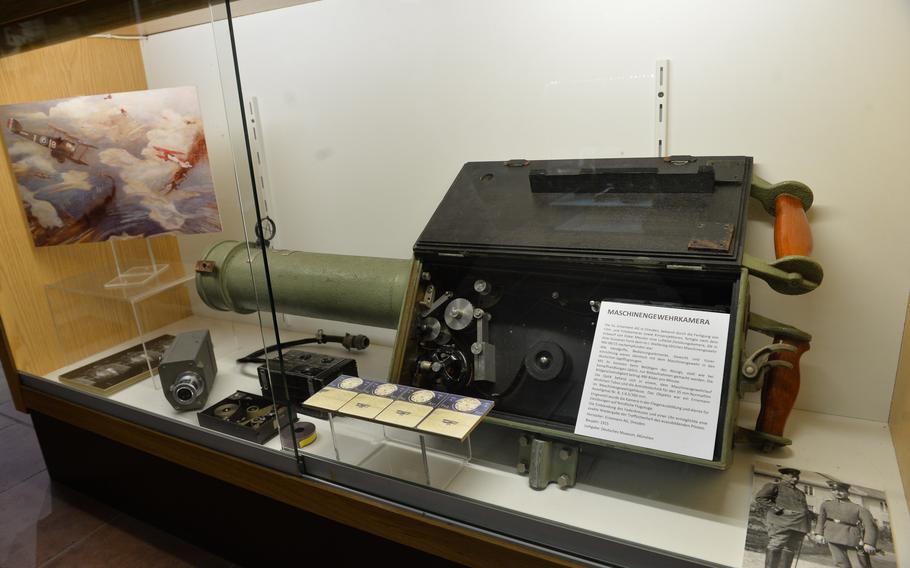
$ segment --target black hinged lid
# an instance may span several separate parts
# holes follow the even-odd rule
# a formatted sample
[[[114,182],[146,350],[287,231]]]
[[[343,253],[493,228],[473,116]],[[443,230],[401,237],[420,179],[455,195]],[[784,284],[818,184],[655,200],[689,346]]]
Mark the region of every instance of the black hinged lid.
[[[739,265],[741,260],[746,206],[751,178],[752,158],[675,156],[668,158],[638,158],[488,162],[472,162],[465,164],[413,248],[418,256],[434,253],[476,255],[536,255],[598,259],[624,259],[645,257],[658,262]]]

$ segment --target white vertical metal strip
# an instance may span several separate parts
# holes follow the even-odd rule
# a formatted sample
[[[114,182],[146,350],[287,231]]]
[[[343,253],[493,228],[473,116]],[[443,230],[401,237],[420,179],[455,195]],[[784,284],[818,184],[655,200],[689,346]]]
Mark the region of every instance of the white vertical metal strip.
[[[263,140],[262,124],[257,97],[253,96],[247,100],[248,113],[247,118],[255,179],[254,181],[264,208],[265,215],[270,216],[273,210],[277,211],[274,206],[272,192],[268,177],[268,170],[266,162],[265,146]]]
[[[667,126],[669,90],[668,91],[669,80],[669,60],[657,60],[655,71],[655,91],[654,95],[655,113],[655,154],[659,157],[665,157],[669,155],[668,148]]]
[[[248,124],[249,139],[255,179],[253,181],[256,187],[261,201],[263,217],[270,217],[277,227],[279,219],[275,218],[278,208],[274,201],[272,188],[269,179],[261,117],[257,96],[252,96],[247,99],[246,104],[248,111],[246,117]],[[276,232],[276,236],[271,241],[271,247],[280,249],[280,233]],[[281,326],[287,325],[287,314],[276,314]]]

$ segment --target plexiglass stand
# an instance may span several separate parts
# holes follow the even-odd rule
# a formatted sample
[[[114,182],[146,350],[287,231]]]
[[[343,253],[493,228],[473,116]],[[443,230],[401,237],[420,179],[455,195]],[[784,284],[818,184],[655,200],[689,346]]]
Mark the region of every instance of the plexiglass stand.
[[[134,341],[145,349],[146,343],[162,335],[161,329],[165,324],[191,315],[189,299],[192,292],[189,288],[195,277],[194,266],[182,263],[173,263],[164,270],[159,270],[136,283],[115,287],[108,286],[113,276],[111,268],[86,272],[48,285],[45,290],[64,360],[60,362],[65,365],[118,345]],[[156,374],[151,383],[157,391],[160,387]]]
[[[377,423],[349,416],[338,415],[330,412],[328,418],[335,460],[378,473],[443,490],[447,489],[452,482],[471,461],[472,455],[470,434],[463,442],[445,437]]]
[[[169,265],[158,263],[153,249],[151,245],[151,237],[144,239],[145,241],[149,264],[131,265],[131,261],[118,251],[117,241],[124,239],[113,238],[109,240],[117,273],[115,277],[103,285],[107,288],[120,288],[134,286],[140,286],[147,283],[167,269]]]

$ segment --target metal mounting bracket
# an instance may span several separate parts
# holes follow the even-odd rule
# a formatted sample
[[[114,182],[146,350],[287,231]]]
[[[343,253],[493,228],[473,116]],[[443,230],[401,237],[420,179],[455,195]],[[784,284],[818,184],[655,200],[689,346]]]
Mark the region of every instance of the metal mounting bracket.
[[[491,314],[477,307],[473,312],[473,316],[476,321],[477,338],[476,342],[471,345],[471,352],[474,356],[474,380],[496,384],[495,363],[495,346],[489,342],[490,333],[489,328],[491,318]]]
[[[575,485],[580,447],[540,439],[530,434],[523,434],[519,439],[519,459],[517,467],[518,474],[529,474],[529,484],[532,489],[543,490],[552,482],[557,483],[561,489],[566,489]]]
[[[736,441],[750,444],[757,447],[766,454],[778,448],[792,444],[792,440],[786,437],[773,435],[747,428],[742,427],[738,427],[735,436]]]
[[[798,295],[807,293],[817,288],[823,280],[823,270],[820,264],[808,257],[802,256],[786,256],[769,263],[747,254],[743,254],[742,265],[753,275],[766,281],[772,289],[780,293],[788,295]]]
[[[774,338],[786,338],[800,341],[811,342],[812,338],[811,334],[795,327],[772,319],[750,311],[748,318],[748,329],[759,332]]]
[[[773,184],[758,176],[753,175],[751,183],[750,195],[761,203],[765,210],[772,216],[776,216],[776,207],[775,203],[778,196],[785,194],[792,195],[801,201],[804,210],[808,211],[813,202],[813,194],[810,188],[805,184],[801,182],[789,180],[780,182]]]

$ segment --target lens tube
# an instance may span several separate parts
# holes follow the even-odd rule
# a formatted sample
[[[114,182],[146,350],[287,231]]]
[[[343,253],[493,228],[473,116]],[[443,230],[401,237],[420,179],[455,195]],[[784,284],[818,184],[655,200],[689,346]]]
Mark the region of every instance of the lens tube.
[[[172,385],[171,390],[173,397],[177,404],[184,406],[191,405],[199,396],[203,392],[205,385],[204,380],[195,372],[183,372]]]

